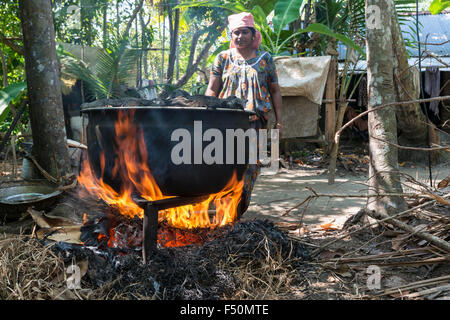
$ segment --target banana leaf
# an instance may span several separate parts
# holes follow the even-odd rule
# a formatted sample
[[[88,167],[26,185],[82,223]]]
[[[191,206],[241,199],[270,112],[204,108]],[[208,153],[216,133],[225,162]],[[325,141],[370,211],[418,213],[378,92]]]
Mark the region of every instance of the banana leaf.
[[[336,33],[334,32],[326,26],[322,24],[316,23],[312,23],[314,24],[310,24],[307,28],[303,29],[304,32],[314,32],[325,35],[329,36],[338,40],[345,44],[349,47],[355,50],[361,54],[364,58],[366,55],[365,50],[356,44],[356,43],[346,36],[342,34]]]
[[[10,110],[9,109],[9,103],[13,100],[19,97],[27,87],[27,86],[26,82],[17,82],[19,83],[14,83],[0,90],[0,123],[3,123],[8,115]]]
[[[352,48],[362,55],[362,58],[366,56],[365,50],[359,46],[352,40],[345,35],[333,32],[332,30],[325,25],[320,23],[313,23],[306,28],[298,31],[288,37],[277,46],[276,51],[272,52],[275,56],[279,55],[282,51],[285,44],[289,42],[293,38],[303,33],[313,32],[328,36],[336,39],[347,45],[348,47]]]
[[[272,20],[274,28],[274,33],[277,34],[277,39],[283,28],[290,23],[296,20],[299,16],[300,12],[300,8],[302,4],[303,0],[280,0],[275,4],[274,11],[274,16]]]
[[[444,1],[446,0],[435,0],[430,4],[429,9],[429,10],[433,15],[438,14],[447,8],[450,7],[450,0]]]

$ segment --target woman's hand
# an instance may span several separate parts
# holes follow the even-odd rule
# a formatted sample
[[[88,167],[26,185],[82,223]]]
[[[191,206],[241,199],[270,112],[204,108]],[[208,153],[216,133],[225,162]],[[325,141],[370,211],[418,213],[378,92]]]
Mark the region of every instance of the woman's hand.
[[[277,121],[274,125],[273,128],[274,129],[278,129],[279,131],[279,139],[283,138],[282,137],[282,127],[281,123]]]

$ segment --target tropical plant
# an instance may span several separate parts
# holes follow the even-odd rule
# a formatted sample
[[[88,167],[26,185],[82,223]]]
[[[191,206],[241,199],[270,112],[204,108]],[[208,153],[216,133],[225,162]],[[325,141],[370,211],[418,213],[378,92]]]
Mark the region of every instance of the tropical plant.
[[[263,48],[275,56],[280,55],[292,54],[287,50],[292,47],[288,45],[297,37],[301,34],[306,33],[314,32],[337,38],[352,48],[364,55],[364,50],[344,34],[339,34],[330,29],[326,25],[314,23],[305,28],[293,32],[289,30],[284,30],[286,26],[298,19],[303,0],[290,0],[264,1],[261,6],[258,1],[245,1],[240,0],[231,2],[215,0],[195,2],[189,1],[183,3],[178,7],[196,7],[203,6],[223,8],[235,13],[244,12],[251,12],[255,19],[256,28],[262,33],[263,39]],[[274,14],[272,19],[273,27],[270,27],[267,21],[267,17],[273,9]]]
[[[429,11],[433,14],[437,14],[441,13],[445,9],[450,7],[450,0],[432,0],[434,1],[430,4]]]
[[[91,65],[66,51],[61,58],[62,76],[82,80],[87,87],[88,93],[93,99],[112,98],[118,98],[125,95],[124,86],[131,86],[136,82],[137,70],[136,65],[142,50],[129,47],[130,39],[126,36],[111,37],[107,44],[107,48],[96,51],[95,64]]]

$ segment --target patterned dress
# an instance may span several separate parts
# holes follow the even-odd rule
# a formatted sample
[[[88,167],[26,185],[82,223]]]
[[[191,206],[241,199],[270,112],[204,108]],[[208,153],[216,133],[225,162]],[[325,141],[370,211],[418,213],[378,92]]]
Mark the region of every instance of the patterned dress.
[[[246,109],[255,111],[263,121],[267,121],[267,113],[272,109],[269,88],[269,83],[278,83],[278,78],[276,68],[273,59],[269,53],[260,50],[256,50],[256,57],[246,60],[236,57],[236,49],[229,49],[218,54],[215,59],[212,68],[211,75],[221,77],[222,83],[218,98],[227,98],[233,95],[246,101]],[[258,120],[257,115],[251,120]]]
[[[218,54],[215,58],[211,72],[211,76],[216,76],[221,78],[222,83],[218,97],[221,98],[227,98],[233,95],[246,101],[246,109],[257,113],[252,118],[252,127],[258,130],[267,128],[267,114],[272,108],[269,87],[269,83],[278,83],[278,78],[276,68],[273,60],[269,53],[260,50],[256,50],[256,54],[253,58],[246,60],[237,57],[236,53],[236,49],[229,49]],[[244,184],[241,202],[238,209],[238,216],[241,216],[247,209],[249,205],[254,184],[260,172],[260,164],[249,164],[244,176]]]

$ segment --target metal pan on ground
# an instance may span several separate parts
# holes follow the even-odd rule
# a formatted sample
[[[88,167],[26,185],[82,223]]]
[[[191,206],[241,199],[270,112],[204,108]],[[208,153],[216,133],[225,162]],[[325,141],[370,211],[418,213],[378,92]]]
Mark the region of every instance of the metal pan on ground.
[[[43,210],[54,204],[57,198],[63,191],[58,190],[56,185],[51,184],[47,181],[30,181],[21,180],[17,181],[0,182],[0,221],[20,219],[21,214],[26,211],[31,206],[37,210]]]

